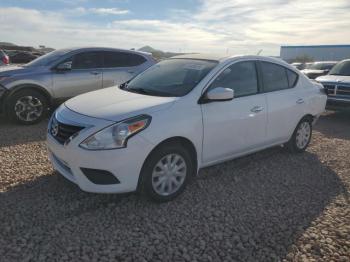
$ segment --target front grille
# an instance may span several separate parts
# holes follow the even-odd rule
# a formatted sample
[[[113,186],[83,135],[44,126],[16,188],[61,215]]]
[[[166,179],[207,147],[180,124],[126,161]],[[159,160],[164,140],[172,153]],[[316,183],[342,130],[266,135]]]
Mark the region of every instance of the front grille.
[[[324,84],[324,87],[326,91],[327,95],[334,95],[335,85],[328,84]]]
[[[337,87],[337,91],[336,93],[337,95],[341,95],[350,96],[350,86],[344,86],[340,85],[338,86]]]
[[[345,85],[331,84],[324,84],[324,87],[329,97],[330,96],[350,96],[350,84],[349,86]]]
[[[71,125],[59,122],[55,117],[52,120],[49,132],[60,144],[64,144],[65,143],[73,136],[85,127],[73,125]]]

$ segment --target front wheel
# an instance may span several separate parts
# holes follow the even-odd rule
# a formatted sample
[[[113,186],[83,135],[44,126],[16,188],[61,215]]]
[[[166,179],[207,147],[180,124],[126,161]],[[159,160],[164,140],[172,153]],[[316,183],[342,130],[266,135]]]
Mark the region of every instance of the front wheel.
[[[7,108],[7,112],[10,118],[15,121],[22,124],[28,125],[37,123],[41,121],[45,115],[48,107],[47,99],[40,93],[36,91],[32,90],[22,90],[24,91],[19,91],[14,94],[10,99]]]
[[[312,132],[312,120],[309,118],[305,117],[300,121],[295,130],[291,138],[286,145],[289,150],[293,153],[300,153],[305,151],[309,144],[311,140]]]
[[[153,200],[160,202],[170,201],[179,195],[184,189],[190,178],[194,172],[194,165],[191,157],[188,151],[184,148],[175,144],[171,144],[162,146],[152,153],[147,159],[141,173],[141,183],[142,191]]]

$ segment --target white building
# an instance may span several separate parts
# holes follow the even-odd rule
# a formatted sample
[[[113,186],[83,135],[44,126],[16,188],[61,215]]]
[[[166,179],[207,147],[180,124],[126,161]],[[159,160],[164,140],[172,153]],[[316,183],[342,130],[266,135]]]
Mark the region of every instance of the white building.
[[[311,58],[315,61],[338,61],[350,58],[350,45],[313,45],[311,46],[281,46],[280,55],[283,60],[290,62],[296,58],[296,57],[307,56]]]

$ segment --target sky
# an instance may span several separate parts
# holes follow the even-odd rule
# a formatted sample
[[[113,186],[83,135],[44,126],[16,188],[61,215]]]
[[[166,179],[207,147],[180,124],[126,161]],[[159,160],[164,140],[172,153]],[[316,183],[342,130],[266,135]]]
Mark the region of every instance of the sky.
[[[350,0],[196,0],[39,0],[0,0],[0,42],[11,42],[19,45],[34,46],[43,45],[55,48],[83,46],[97,46],[127,48],[139,48],[146,45],[166,51],[241,54],[256,54],[261,50],[262,55],[279,55],[280,45],[287,45],[350,44]]]

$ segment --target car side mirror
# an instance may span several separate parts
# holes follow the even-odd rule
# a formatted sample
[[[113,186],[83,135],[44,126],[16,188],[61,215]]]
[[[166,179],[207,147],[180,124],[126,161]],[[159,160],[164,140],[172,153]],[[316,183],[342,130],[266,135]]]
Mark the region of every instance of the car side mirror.
[[[234,90],[233,90],[229,88],[217,87],[215,88],[210,90],[200,99],[199,103],[203,104],[204,103],[208,103],[216,101],[228,101],[233,99],[234,97]]]
[[[68,71],[72,69],[72,63],[73,62],[69,61],[67,62],[65,62],[60,64],[55,68],[59,71]]]

